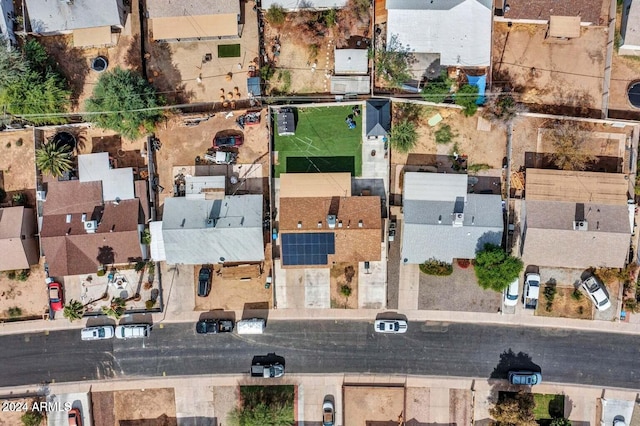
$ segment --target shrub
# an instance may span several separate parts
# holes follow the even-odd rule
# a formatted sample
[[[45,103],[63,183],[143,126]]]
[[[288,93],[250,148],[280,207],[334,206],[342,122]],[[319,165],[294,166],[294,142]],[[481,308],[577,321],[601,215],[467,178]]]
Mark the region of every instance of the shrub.
[[[286,16],[285,12],[283,7],[277,4],[272,4],[267,11],[265,16],[267,20],[271,25],[276,26],[280,26],[285,22]]]
[[[344,272],[347,283],[351,283],[355,275],[355,268],[351,265],[350,265],[346,267],[345,268]]]
[[[22,270],[17,274],[16,279],[23,282],[27,280],[30,274],[30,270],[26,269],[24,270]]]
[[[452,80],[448,78],[446,71],[443,71],[440,76],[433,80],[427,82],[427,83],[422,89],[421,94],[424,100],[427,101],[437,103],[442,103],[450,95]]]
[[[629,311],[634,313],[638,312],[638,308],[640,307],[638,303],[635,299],[631,298],[629,298],[624,301],[624,305],[625,309]]]
[[[20,307],[14,306],[15,307],[11,307],[8,309],[9,317],[12,318],[17,318],[21,316],[22,316],[22,311]]]
[[[7,274],[8,279],[13,280],[15,280],[17,275],[16,271],[9,271]]]
[[[150,230],[147,228],[145,228],[142,234],[141,239],[142,244],[147,245],[149,245],[151,242],[151,237]]]
[[[348,285],[345,284],[340,287],[340,292],[343,296],[348,297],[352,294],[352,288]]]
[[[551,311],[557,290],[555,285],[553,284],[547,284],[544,289],[544,295],[546,299],[546,309],[547,311]]]
[[[487,164],[483,163],[473,163],[475,164],[470,164],[467,168],[468,173],[469,172],[476,172],[476,173],[483,170],[487,170],[491,169],[491,166]]]
[[[9,147],[10,149],[12,145],[11,142],[9,142],[4,146],[8,149]]]
[[[435,132],[435,140],[436,144],[447,144],[451,142],[457,135],[452,130],[450,125],[444,124]]]
[[[20,138],[15,142],[15,144],[17,147],[21,147],[23,144],[23,140],[24,139]]]
[[[582,300],[583,295],[582,292],[575,288],[571,295],[572,299],[576,300],[574,301],[578,301]]]
[[[400,152],[406,153],[412,150],[416,145],[418,138],[418,134],[414,123],[406,120],[392,126],[390,137],[390,142],[393,147]]]
[[[134,269],[136,272],[140,272],[143,271],[147,263],[144,261],[139,261],[135,263]]]
[[[12,199],[14,205],[19,206],[24,206],[26,203],[27,199],[26,194],[22,192],[18,192],[18,193],[13,194]]]
[[[97,271],[96,275],[100,277],[104,276],[106,273],[107,272],[103,269],[101,269]]]
[[[21,417],[21,421],[23,426],[40,426],[44,418],[43,412],[39,411],[26,411]]]
[[[432,258],[426,261],[420,265],[420,271],[425,274],[429,275],[442,276],[447,276],[452,274],[453,270],[452,264]]]
[[[145,302],[145,308],[148,310],[152,310],[155,305],[155,301],[150,299]]]
[[[466,116],[473,116],[477,110],[478,106],[475,101],[478,99],[478,87],[473,85],[465,84],[456,92],[455,99],[455,103],[460,106],[464,107],[463,111]]]

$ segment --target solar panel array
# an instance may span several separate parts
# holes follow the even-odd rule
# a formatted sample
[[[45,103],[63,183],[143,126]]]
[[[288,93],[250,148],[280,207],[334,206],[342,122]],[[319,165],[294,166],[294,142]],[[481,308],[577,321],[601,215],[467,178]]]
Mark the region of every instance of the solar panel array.
[[[328,262],[328,254],[335,254],[335,237],[334,233],[293,233],[291,234],[282,234],[282,264],[287,266],[300,265],[326,265]]]

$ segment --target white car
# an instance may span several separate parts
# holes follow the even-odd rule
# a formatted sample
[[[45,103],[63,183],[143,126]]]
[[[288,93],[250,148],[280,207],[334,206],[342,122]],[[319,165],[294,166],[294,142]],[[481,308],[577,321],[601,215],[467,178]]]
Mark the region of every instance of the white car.
[[[116,327],[115,332],[115,337],[118,339],[127,339],[144,338],[148,337],[151,330],[151,326],[147,324],[133,324],[129,325],[120,325]]]
[[[407,331],[408,325],[405,320],[376,320],[374,326],[375,331],[381,333],[404,333]]]
[[[94,326],[92,327],[88,327],[81,330],[81,339],[85,341],[96,340],[101,340],[110,339],[114,337],[114,326]]]
[[[592,275],[583,280],[581,286],[587,293],[590,297],[594,304],[597,310],[603,311],[609,309],[611,306],[611,304],[602,284]]]
[[[517,305],[518,300],[519,296],[519,279],[517,278],[512,282],[508,286],[504,291],[503,302],[505,306],[513,306]]]

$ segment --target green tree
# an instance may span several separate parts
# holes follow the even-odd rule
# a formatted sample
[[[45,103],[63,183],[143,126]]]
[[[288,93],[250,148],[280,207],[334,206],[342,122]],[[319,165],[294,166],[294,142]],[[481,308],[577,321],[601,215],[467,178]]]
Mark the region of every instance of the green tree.
[[[586,170],[588,163],[597,161],[597,157],[593,155],[588,151],[584,149],[584,145],[589,137],[590,132],[579,123],[564,120],[555,122],[550,130],[543,134],[543,139],[551,143],[553,150],[551,157],[552,162],[561,170]]]
[[[106,315],[115,319],[118,320],[124,315],[125,311],[125,307],[126,303],[125,300],[119,297],[114,297],[111,301],[110,306],[106,307],[106,306],[102,308],[102,312]]]
[[[502,291],[512,282],[518,277],[523,268],[523,262],[519,259],[509,255],[499,246],[491,244],[485,244],[483,249],[476,254],[475,263],[475,272],[480,286],[485,289],[492,289],[498,292]]]
[[[137,139],[141,134],[141,129],[149,132],[153,131],[156,122],[160,120],[162,113],[158,108],[163,104],[163,100],[156,93],[155,89],[141,76],[133,71],[117,68],[101,75],[94,89],[92,96],[86,101],[86,110],[95,114],[89,115],[88,119],[96,123],[99,127],[116,131],[130,139]]]
[[[520,102],[519,104],[511,94],[506,93],[502,93],[495,96],[488,96],[489,99],[485,106],[483,114],[484,118],[500,126],[504,126],[512,122],[516,118],[518,113],[526,111]]]
[[[44,420],[44,416],[41,411],[26,411],[21,417],[21,421],[23,426],[40,426]]]
[[[451,128],[451,126],[447,124],[443,124],[435,133],[435,140],[436,144],[447,144],[451,142],[458,135]]]
[[[446,71],[443,71],[439,77],[433,80],[428,81],[422,89],[421,94],[424,100],[431,102],[438,103],[442,103],[450,94],[451,90],[452,80],[448,78]]]
[[[478,106],[476,102],[478,98],[478,87],[473,85],[465,84],[459,88],[455,95],[455,103],[463,107],[463,111],[466,116],[473,116],[477,110]]]
[[[20,78],[21,75],[27,71],[27,64],[23,59],[22,52],[12,46],[5,48],[7,40],[3,38],[0,38],[0,45],[4,46],[0,50],[0,88],[4,88]]]
[[[266,18],[269,23],[270,24],[277,27],[282,25],[285,21],[286,17],[285,11],[283,7],[277,4],[272,4],[269,8],[266,13]]]
[[[84,313],[84,307],[82,303],[76,300],[71,299],[70,302],[65,305],[63,312],[63,316],[71,322],[76,320],[81,319]]]
[[[489,409],[490,416],[497,422],[493,423],[497,426],[510,426],[514,425],[521,426],[539,426],[535,419],[534,411],[535,405],[533,394],[524,391],[520,391],[512,397],[500,398],[493,407]]]
[[[383,44],[375,50],[375,64],[376,78],[381,79],[392,87],[397,88],[401,87],[404,83],[411,79],[410,66],[415,62],[415,58],[409,47],[403,45],[399,42],[396,34],[392,34],[385,45]]]
[[[392,126],[390,137],[390,144],[396,149],[401,152],[409,152],[417,144],[418,135],[415,124],[404,119],[403,121]]]
[[[60,177],[65,172],[70,171],[73,167],[73,157],[69,146],[65,145],[60,145],[50,142],[35,151],[35,158],[36,164],[39,170],[54,177]]]
[[[566,418],[562,417],[558,417],[560,418],[555,418],[551,420],[550,426],[572,426],[572,422]]]
[[[21,116],[35,124],[43,124],[48,123],[57,124],[66,122],[65,118],[59,115],[68,111],[71,93],[68,89],[66,81],[46,52],[43,46],[33,39],[25,43],[22,54],[24,58],[22,66],[12,66],[9,58],[5,63],[4,69],[10,68],[11,77],[4,77],[4,84],[0,84],[0,102],[11,115]]]

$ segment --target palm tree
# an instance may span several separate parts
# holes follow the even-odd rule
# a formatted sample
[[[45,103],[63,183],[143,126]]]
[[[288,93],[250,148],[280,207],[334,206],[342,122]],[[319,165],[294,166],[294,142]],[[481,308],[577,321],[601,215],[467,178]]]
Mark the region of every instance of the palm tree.
[[[85,309],[84,305],[80,302],[72,299],[64,308],[63,312],[63,316],[71,322],[82,318]]]
[[[390,136],[390,142],[393,147],[401,152],[409,152],[417,144],[418,136],[415,124],[406,120],[404,120],[394,125],[392,128]]]
[[[102,310],[103,314],[112,317],[117,320],[118,320],[124,315],[126,302],[125,300],[119,297],[114,297],[111,302],[110,307],[103,307]]]
[[[47,173],[55,177],[60,177],[64,173],[71,170],[73,167],[73,159],[72,154],[68,146],[55,144],[55,143],[50,142],[36,150],[36,165],[42,172]]]

